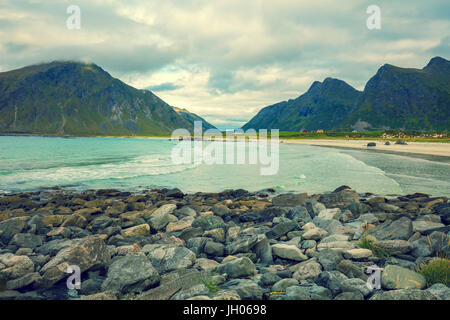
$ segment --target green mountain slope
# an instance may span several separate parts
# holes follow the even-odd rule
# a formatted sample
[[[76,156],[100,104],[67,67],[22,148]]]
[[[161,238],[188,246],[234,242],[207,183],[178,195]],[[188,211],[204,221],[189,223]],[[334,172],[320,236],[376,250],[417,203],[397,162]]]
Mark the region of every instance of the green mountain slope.
[[[307,92],[294,100],[284,101],[268,107],[264,108],[242,128],[246,130],[252,128],[256,130],[261,128],[274,129],[279,129],[282,131],[297,131],[302,129],[313,130],[322,129],[329,130],[339,125],[349,114],[352,110],[355,101],[361,93],[343,81],[331,78],[326,78],[322,83],[317,81],[313,83]]]
[[[169,135],[174,129],[181,128],[192,129],[193,123],[178,113],[170,106],[151,92],[147,90],[138,90],[111,76],[97,65],[74,62],[53,62],[53,63],[31,66],[7,72],[0,73],[0,133],[67,135]]]
[[[343,128],[367,129],[371,130],[384,129],[431,130],[450,130],[450,61],[437,57],[432,59],[424,69],[401,68],[386,64],[379,69],[375,76],[368,81],[363,93],[356,103],[356,108],[346,121],[341,124]]]
[[[313,130],[318,129],[341,131],[354,130],[374,130],[395,129],[418,130],[450,130],[450,61],[440,57],[434,57],[423,69],[401,68],[390,65],[384,65],[378,71],[367,83],[363,92],[357,91],[343,81],[327,78],[323,83],[315,82],[306,93],[296,99],[283,102],[264,108],[242,128],[244,129],[277,128],[283,131],[297,131],[301,129]]]

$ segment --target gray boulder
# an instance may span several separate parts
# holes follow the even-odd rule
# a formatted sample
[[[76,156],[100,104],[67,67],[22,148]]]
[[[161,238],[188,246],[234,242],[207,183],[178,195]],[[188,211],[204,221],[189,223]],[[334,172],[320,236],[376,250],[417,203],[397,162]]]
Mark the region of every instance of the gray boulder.
[[[145,253],[150,260],[153,266],[160,274],[176,270],[183,269],[191,267],[194,263],[196,259],[195,253],[188,249],[184,247],[178,247],[173,245],[161,244],[148,244],[143,247],[142,252]]]
[[[109,267],[107,277],[102,286],[102,291],[115,291],[119,292],[140,291],[147,289],[147,288],[156,284],[160,281],[160,276],[159,274],[144,254],[139,254],[137,255],[131,255],[122,257],[114,260],[112,264]]]
[[[252,300],[261,300],[264,290],[260,287],[253,281],[248,279],[234,279],[229,281],[222,285],[223,289],[231,290],[235,290],[239,295],[241,299]]]
[[[237,258],[223,264],[219,265],[216,269],[217,272],[221,274],[226,274],[230,278],[234,278],[252,276],[256,273],[256,267],[250,259],[246,257]]]

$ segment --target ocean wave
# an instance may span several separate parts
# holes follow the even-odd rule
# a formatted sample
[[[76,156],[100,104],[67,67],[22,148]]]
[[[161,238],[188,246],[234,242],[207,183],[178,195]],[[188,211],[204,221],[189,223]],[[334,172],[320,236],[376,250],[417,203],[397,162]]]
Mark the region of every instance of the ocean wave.
[[[2,183],[6,185],[13,184],[23,184],[32,181],[35,183],[39,182],[43,184],[48,183],[58,184],[84,182],[92,180],[113,179],[126,179],[147,176],[164,175],[182,172],[188,170],[198,167],[200,164],[177,165],[172,163],[170,157],[158,155],[153,155],[149,156],[141,156],[127,162],[121,163],[112,163],[97,165],[90,165],[82,167],[61,167],[42,170],[20,171],[1,178]]]

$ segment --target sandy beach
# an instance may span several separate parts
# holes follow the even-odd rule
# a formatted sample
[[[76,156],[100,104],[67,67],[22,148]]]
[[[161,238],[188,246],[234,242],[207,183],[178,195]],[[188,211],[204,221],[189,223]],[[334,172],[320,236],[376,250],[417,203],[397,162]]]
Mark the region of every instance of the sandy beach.
[[[450,144],[446,143],[422,142],[407,142],[407,145],[398,145],[391,142],[391,145],[384,145],[384,141],[362,140],[334,140],[292,139],[280,140],[284,143],[301,144],[334,147],[358,149],[368,149],[393,152],[398,153],[404,153],[428,155],[437,156],[450,157]],[[376,147],[367,147],[368,142],[376,142]]]

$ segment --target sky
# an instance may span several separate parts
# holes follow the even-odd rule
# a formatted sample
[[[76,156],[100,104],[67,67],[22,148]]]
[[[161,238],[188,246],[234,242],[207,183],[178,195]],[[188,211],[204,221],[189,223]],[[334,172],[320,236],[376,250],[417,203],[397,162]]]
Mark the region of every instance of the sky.
[[[59,60],[76,60],[97,64],[112,75],[137,88],[151,90],[170,105],[187,109],[201,116],[221,129],[240,127],[253,117],[261,108],[282,101],[296,98],[307,90],[314,81],[332,77],[342,79],[359,90],[363,90],[366,83],[382,65],[387,63],[403,67],[423,68],[434,55],[450,59],[450,0],[385,0],[381,1],[349,0],[345,1],[325,0],[144,0],[79,0],[75,1],[53,0],[0,0],[0,73],[28,65]],[[380,29],[369,29],[366,22],[371,15],[366,9],[373,4],[380,8]],[[67,20],[71,17],[66,8],[76,4],[80,10],[80,29],[67,28]]]

